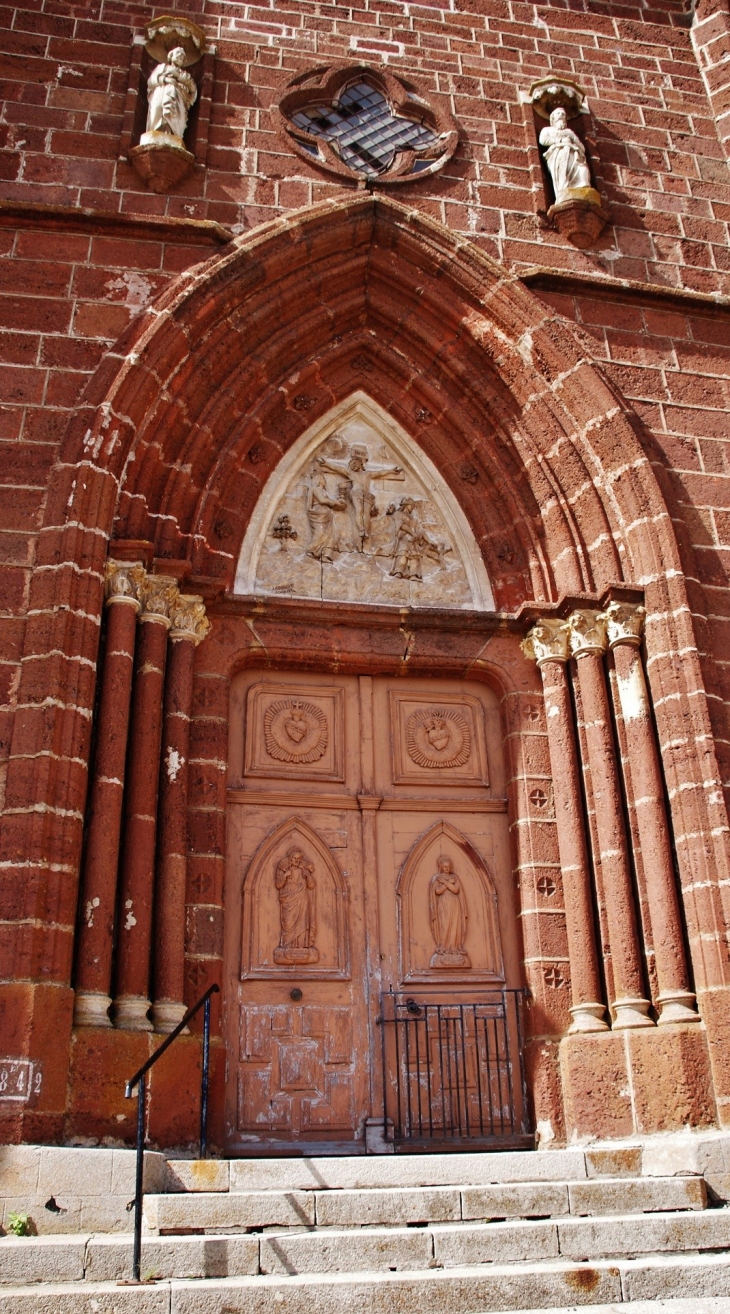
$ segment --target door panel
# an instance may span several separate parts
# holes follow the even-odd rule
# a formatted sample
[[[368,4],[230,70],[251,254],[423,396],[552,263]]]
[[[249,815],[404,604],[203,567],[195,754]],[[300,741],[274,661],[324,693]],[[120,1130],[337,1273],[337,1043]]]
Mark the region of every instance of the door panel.
[[[492,983],[519,984],[519,962],[509,854],[499,715],[496,697],[485,686],[437,680],[404,680],[245,672],[234,680],[231,709],[226,937],[227,1139],[231,1152],[363,1151],[365,1121],[382,1117],[382,1029],[378,1024],[381,990],[416,990],[419,996],[460,1000]]]

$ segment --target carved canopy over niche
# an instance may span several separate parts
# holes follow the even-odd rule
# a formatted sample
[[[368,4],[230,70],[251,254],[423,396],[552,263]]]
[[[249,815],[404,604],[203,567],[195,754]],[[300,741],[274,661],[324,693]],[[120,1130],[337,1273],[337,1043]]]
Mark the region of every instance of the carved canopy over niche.
[[[264,594],[325,600],[426,607],[494,610],[492,591],[479,548],[458,503],[434,465],[392,418],[360,391],[303,434],[269,478],[247,531],[238,565],[235,589],[238,594]]]
[[[505,981],[495,887],[484,862],[471,843],[453,827],[442,820],[417,841],[403,866],[397,885],[401,981],[440,984],[457,981],[466,984]]]

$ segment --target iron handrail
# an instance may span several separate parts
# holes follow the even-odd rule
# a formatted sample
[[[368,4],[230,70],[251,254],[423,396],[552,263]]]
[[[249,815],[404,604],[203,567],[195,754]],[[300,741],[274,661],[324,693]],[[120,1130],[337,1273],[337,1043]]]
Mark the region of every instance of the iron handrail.
[[[204,1008],[203,1045],[201,1085],[201,1098],[199,1159],[205,1158],[207,1150],[207,1127],[211,996],[221,988],[214,983],[185,1014],[181,1021],[158,1048],[125,1085],[125,1098],[130,1099],[136,1086],[138,1091],[136,1161],[135,1196],[133,1204],[135,1210],[133,1260],[133,1282],[139,1282],[141,1269],[141,1244],[144,1154],[146,1091],[146,1077],[147,1073],[185,1028],[203,1005]]]

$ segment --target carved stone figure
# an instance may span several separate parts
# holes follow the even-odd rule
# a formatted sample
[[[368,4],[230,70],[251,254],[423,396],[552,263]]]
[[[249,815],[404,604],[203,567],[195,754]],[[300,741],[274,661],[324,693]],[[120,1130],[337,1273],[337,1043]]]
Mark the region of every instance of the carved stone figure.
[[[326,749],[328,741],[328,723],[324,712],[316,704],[295,699],[273,701],[264,712],[264,736],[267,754],[276,760],[294,763],[311,763],[322,757]]]
[[[584,146],[577,134],[568,126],[565,108],[559,107],[552,111],[548,127],[541,131],[539,141],[545,149],[545,159],[553,183],[556,204],[572,199],[573,194],[584,189],[592,189],[592,183]]]
[[[316,933],[316,885],[314,864],[310,862],[298,848],[293,848],[277,863],[274,879],[279,898],[280,916],[280,944],[274,951],[274,962],[279,965],[313,964],[319,962],[319,953],[315,945]]]
[[[399,505],[391,504],[386,513],[395,517],[396,527],[393,548],[393,562],[390,573],[393,577],[422,580],[422,565],[424,557],[432,559],[442,565],[445,552],[449,550],[448,546],[439,542],[430,535],[422,524],[418,503],[413,498],[405,497],[400,499]]]
[[[344,498],[332,497],[328,491],[326,475],[316,461],[310,477],[307,491],[306,508],[312,538],[307,549],[308,554],[318,560],[333,562],[336,550],[334,523],[334,511],[346,511],[347,504]]]
[[[368,465],[369,455],[367,448],[361,445],[352,445],[346,459],[338,460],[328,455],[318,456],[317,463],[321,469],[343,477],[344,481],[339,491],[349,512],[350,528],[347,545],[339,545],[338,550],[343,551],[350,550],[363,551],[366,542],[370,536],[370,520],[379,514],[371,484],[373,480],[394,479],[402,480],[405,476],[403,470],[397,465]]]
[[[177,46],[169,51],[166,61],[155,66],[148,80],[148,110],[146,130],[141,139],[141,145],[152,144],[159,140],[159,134],[165,134],[172,139],[170,144],[182,147],[184,135],[187,125],[189,112],[197,97],[197,90],[194,78],[183,68],[188,58],[182,46]]]
[[[468,913],[465,895],[460,879],[453,869],[452,860],[445,856],[440,856],[437,861],[437,872],[432,876],[429,888],[429,906],[431,927],[436,949],[430,961],[431,968],[471,968],[471,961],[465,949]]]
[[[409,755],[416,766],[445,768],[463,765],[468,760],[471,750],[471,737],[466,719],[456,708],[421,708],[409,716],[406,726],[406,744]]]

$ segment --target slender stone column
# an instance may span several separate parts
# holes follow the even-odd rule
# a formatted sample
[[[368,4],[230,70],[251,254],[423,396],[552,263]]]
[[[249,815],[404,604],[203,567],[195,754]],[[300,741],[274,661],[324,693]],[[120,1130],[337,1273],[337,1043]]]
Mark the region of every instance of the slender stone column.
[[[601,613],[579,609],[568,618],[571,651],[576,660],[585,721],[585,729],[595,807],[595,819],[606,900],[606,910],[615,990],[613,1030],[654,1025],[647,1014],[651,1003],[644,996],[636,912],[604,666],[603,655],[606,649],[606,619]]]
[[[590,874],[580,782],[580,773],[573,713],[567,680],[566,665],[569,658],[569,627],[563,620],[547,619],[541,621],[530,631],[522,645],[523,653],[538,664],[543,683],[563,888],[570,966],[573,1022],[569,1030],[573,1033],[606,1030],[605,1007],[600,1001],[601,991],[590,882]]]
[[[87,835],[82,874],[82,913],[77,945],[74,1021],[77,1026],[111,1026],[109,1015],[114,921],[123,793],[137,615],[140,605],[137,594],[145,573],[141,563],[120,563],[110,559],[106,562],[105,581],[107,632],[97,716],[95,752],[89,795]]]
[[[154,884],[156,830],[162,720],[162,709],[170,608],[179,596],[174,580],[164,576],[147,576],[140,590],[142,606],[134,680],[127,787],[125,793],[125,827],[117,942],[117,992],[114,1005],[114,1021],[119,1028],[134,1030],[152,1030],[152,1024],[146,1016],[151,1004],[148,995]]]
[[[210,629],[202,598],[194,595],[181,595],[170,610],[171,626],[165,692],[161,772],[160,776],[158,861],[155,928],[153,1024],[157,1032],[170,1032],[179,1023],[185,1013],[184,992],[185,909],[187,853],[187,822],[189,737],[195,648],[206,636]]]
[[[651,715],[650,705],[640,649],[645,613],[644,607],[611,602],[606,610],[609,646],[613,649],[620,706],[625,728],[634,805],[641,846],[659,989],[657,1002],[660,1006],[659,1025],[700,1022],[690,987],[678,893],[675,879],[658,751]]]

